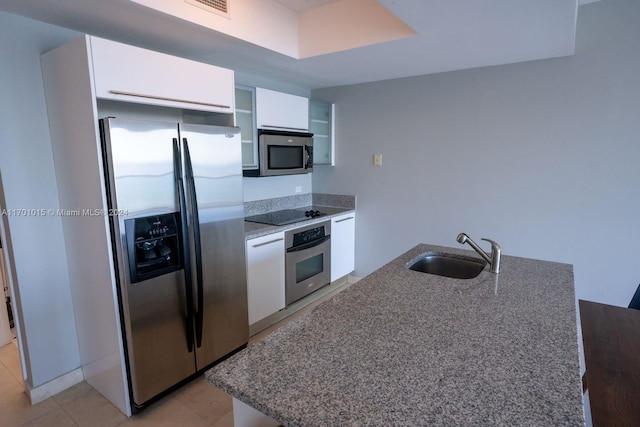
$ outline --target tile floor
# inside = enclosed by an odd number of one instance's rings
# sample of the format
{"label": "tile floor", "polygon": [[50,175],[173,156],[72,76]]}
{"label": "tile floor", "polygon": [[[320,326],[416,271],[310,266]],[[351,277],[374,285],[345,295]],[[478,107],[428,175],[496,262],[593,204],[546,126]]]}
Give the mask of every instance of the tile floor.
{"label": "tile floor", "polygon": [[[69,426],[109,427],[114,426],[191,426],[233,427],[232,400],[230,396],[211,385],[201,376],[153,404],[135,416],[128,418],[84,381],[33,406],[24,392],[18,350],[16,344],[8,344],[0,348],[0,426],[44,426],[48,427]],[[251,338],[250,344],[315,306],[316,302]]]}
{"label": "tile floor", "polygon": [[89,426],[93,427],[126,426],[198,426],[233,427],[232,402],[230,396],[214,387],[200,377],[155,403],[137,415],[128,418],[84,381],[36,405],[31,405],[23,389],[20,369],[18,349],[13,343],[0,348],[0,426]]}

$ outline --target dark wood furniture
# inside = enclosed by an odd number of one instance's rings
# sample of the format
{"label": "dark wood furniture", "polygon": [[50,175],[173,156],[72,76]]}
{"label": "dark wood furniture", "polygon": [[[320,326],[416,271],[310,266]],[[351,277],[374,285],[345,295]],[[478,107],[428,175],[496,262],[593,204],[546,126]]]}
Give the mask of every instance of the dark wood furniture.
{"label": "dark wood furniture", "polygon": [[579,302],[586,369],[586,378],[588,386],[593,427],[610,426],[640,426],[640,311],[581,300]]}
{"label": "dark wood furniture", "polygon": [[631,301],[630,300],[629,308],[634,308],[632,309],[640,310],[640,284],[637,288]]}

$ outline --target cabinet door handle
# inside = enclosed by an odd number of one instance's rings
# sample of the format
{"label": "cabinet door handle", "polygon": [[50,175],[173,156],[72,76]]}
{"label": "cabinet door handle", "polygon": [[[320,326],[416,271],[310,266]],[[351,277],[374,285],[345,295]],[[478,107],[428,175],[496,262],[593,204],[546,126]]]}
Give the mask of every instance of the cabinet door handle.
{"label": "cabinet door handle", "polygon": [[226,105],[209,103],[188,100],[176,98],[164,97],[157,96],[153,95],[143,94],[114,90],[110,90],[109,93],[117,95],[121,95],[152,99],[176,102],[186,103],[190,104],[229,109],[232,107]]}
{"label": "cabinet door handle", "polygon": [[349,220],[354,218],[353,216],[351,217],[349,217],[337,220],[334,222],[338,223]]}
{"label": "cabinet door handle", "polygon": [[261,125],[258,127],[263,128],[268,128],[283,129],[287,129],[295,131],[301,131],[308,132],[308,129],[306,128],[300,128],[290,127],[271,125]]}
{"label": "cabinet door handle", "polygon": [[253,248],[255,248],[263,246],[280,241],[284,240],[284,238],[280,238],[276,239],[269,241],[252,245]]}

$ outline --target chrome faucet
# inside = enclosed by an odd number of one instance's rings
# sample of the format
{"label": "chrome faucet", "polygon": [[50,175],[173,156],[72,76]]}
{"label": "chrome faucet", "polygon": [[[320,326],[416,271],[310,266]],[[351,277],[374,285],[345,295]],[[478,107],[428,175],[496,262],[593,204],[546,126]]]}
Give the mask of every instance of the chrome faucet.
{"label": "chrome faucet", "polygon": [[499,245],[495,241],[488,239],[484,238],[480,239],[487,241],[491,244],[491,254],[490,256],[482,249],[470,238],[464,233],[460,233],[457,237],[457,241],[462,244],[467,243],[484,259],[491,265],[490,271],[493,273],[499,273],[500,265],[501,249]]}

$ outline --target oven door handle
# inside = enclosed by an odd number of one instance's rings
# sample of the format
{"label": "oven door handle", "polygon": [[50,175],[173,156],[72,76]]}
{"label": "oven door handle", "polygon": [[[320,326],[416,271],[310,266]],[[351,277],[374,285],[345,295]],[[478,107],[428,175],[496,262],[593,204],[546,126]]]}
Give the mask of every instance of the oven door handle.
{"label": "oven door handle", "polygon": [[312,248],[320,245],[326,242],[330,239],[331,235],[324,237],[305,244],[285,249],[287,253],[290,253],[300,251]]}

